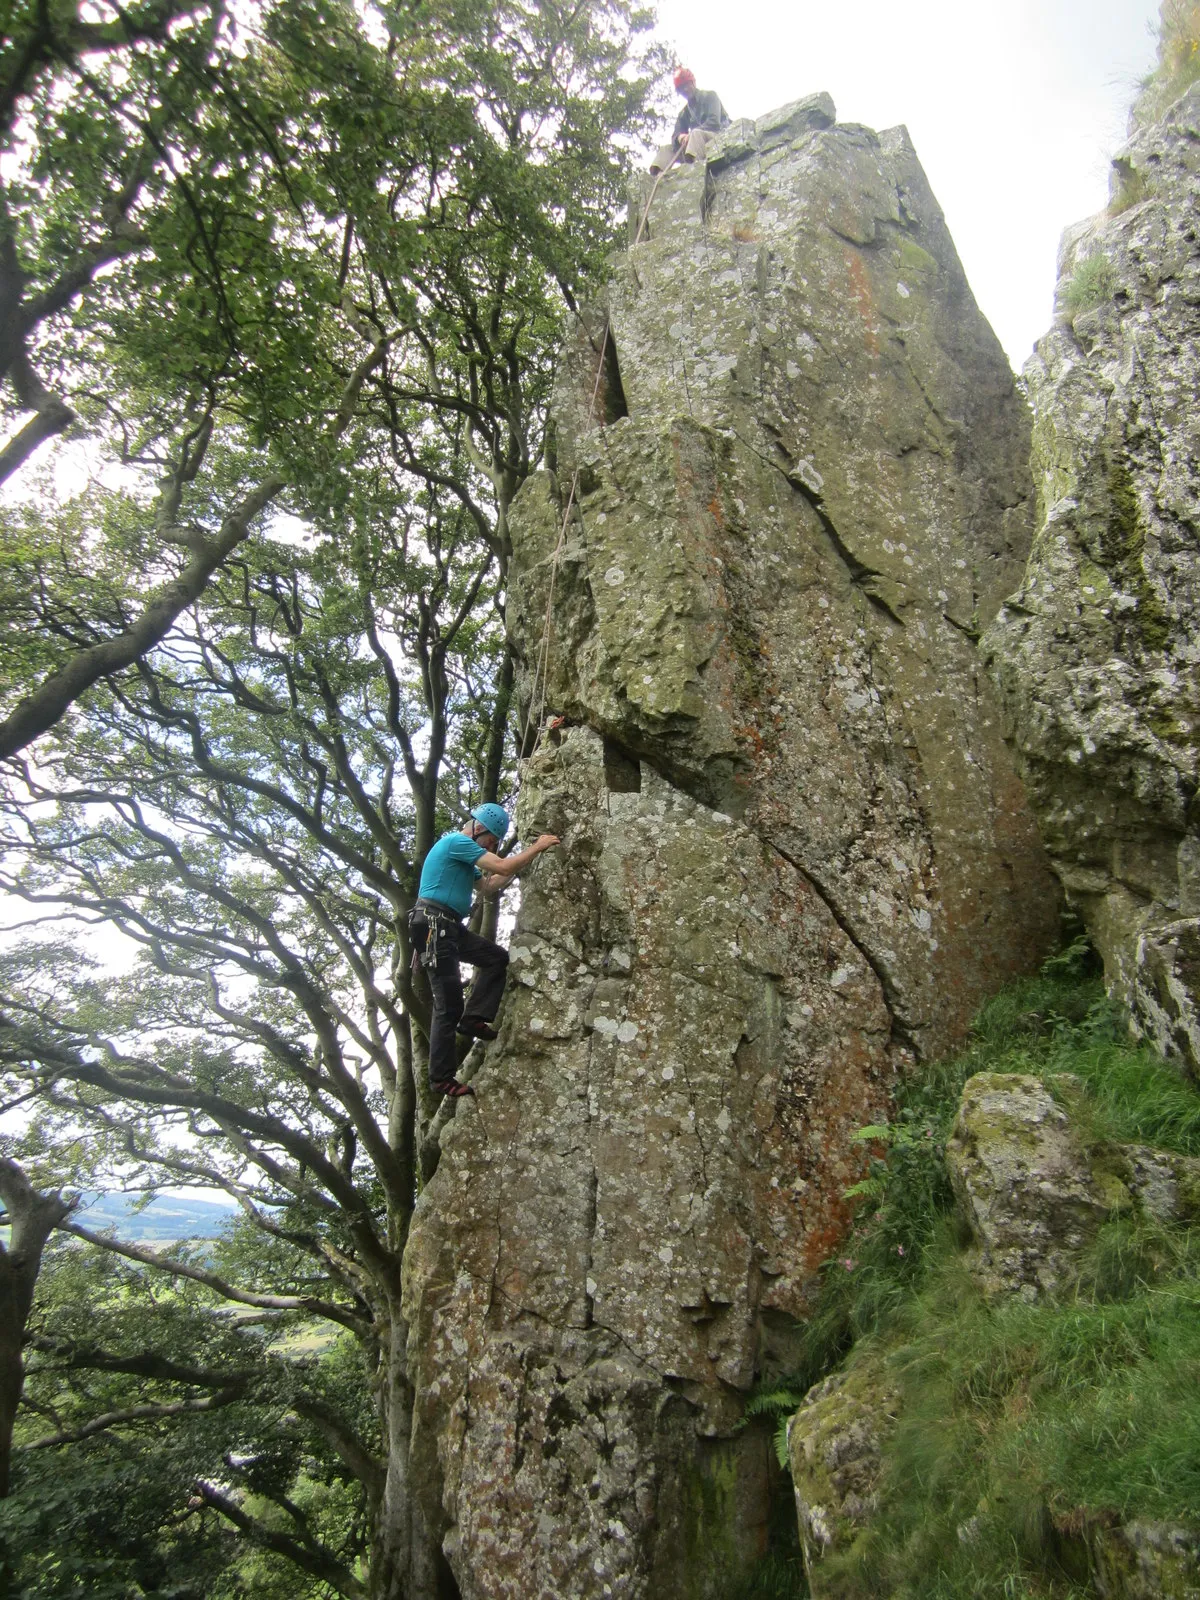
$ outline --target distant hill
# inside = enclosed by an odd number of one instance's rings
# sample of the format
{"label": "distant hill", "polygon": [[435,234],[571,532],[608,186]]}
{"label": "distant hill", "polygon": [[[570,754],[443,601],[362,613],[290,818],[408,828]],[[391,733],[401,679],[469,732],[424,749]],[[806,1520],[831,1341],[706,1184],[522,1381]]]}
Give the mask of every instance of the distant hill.
{"label": "distant hill", "polygon": [[131,1242],[146,1242],[210,1238],[218,1236],[236,1213],[236,1207],[226,1203],[168,1195],[157,1196],[142,1212],[134,1212],[137,1197],[120,1193],[87,1193],[83,1198],[74,1219],[91,1231],[102,1232],[113,1228],[121,1239]]}

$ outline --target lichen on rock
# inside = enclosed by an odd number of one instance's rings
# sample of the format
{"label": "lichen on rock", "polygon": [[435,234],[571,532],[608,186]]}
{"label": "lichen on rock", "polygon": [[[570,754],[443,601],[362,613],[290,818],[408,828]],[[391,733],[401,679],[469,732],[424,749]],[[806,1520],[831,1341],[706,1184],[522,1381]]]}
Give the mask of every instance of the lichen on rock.
{"label": "lichen on rock", "polygon": [[896,1415],[899,1394],[883,1362],[869,1354],[844,1371],[832,1375],[814,1386],[788,1424],[787,1436],[802,1552],[812,1594],[822,1600],[855,1600],[857,1585],[844,1589],[824,1564],[828,1557],[845,1552],[878,1511],[883,1442],[887,1440]]}
{"label": "lichen on rock", "polygon": [[1014,1293],[1030,1299],[1063,1293],[1073,1284],[1101,1225],[1119,1214],[1143,1213],[1165,1223],[1191,1222],[1200,1212],[1200,1159],[1136,1144],[1090,1143],[1068,1108],[1079,1095],[1078,1082],[1061,1073],[1054,1082],[1057,1094],[1032,1075],[980,1073],[966,1083],[945,1155],[960,1213],[976,1244],[971,1266],[986,1294]]}
{"label": "lichen on rock", "polygon": [[1200,358],[1200,246],[1195,207],[1200,158],[1200,84],[1134,138],[1114,160],[1114,205],[1066,233],[1060,253],[1058,315],[1024,371],[1034,413],[1034,468],[1042,522],[1024,580],[985,637],[985,650],[1004,696],[1006,716],[1047,847],[1105,962],[1110,987],[1131,1009],[1142,1031],[1169,1055],[1195,1069],[1200,1065],[1194,920],[1199,913],[1195,796],[1200,776],[1200,589],[1196,582],[1200,497],[1200,449],[1194,401]]}
{"label": "lichen on rock", "polygon": [[[440,1167],[417,1205],[406,1262],[417,1476],[465,1600],[619,1596],[718,1600],[762,1548],[769,1452],[763,1432],[737,1429],[748,1390],[764,1371],[785,1369],[816,1275],[849,1221],[843,1192],[862,1172],[855,1129],[886,1115],[896,1076],[960,1039],[982,998],[1041,959],[1057,931],[1057,892],[1002,738],[998,705],[975,652],[975,636],[1019,577],[1030,540],[1026,416],[1000,348],[979,313],[906,134],[837,126],[826,96],[729,129],[703,163],[663,177],[638,244],[615,262],[603,303],[567,345],[555,399],[557,464],[527,484],[515,504],[507,617],[540,744],[523,768],[519,829],[562,836],[524,888],[500,1039],[443,1141]],[[635,236],[650,185],[633,197]]]}

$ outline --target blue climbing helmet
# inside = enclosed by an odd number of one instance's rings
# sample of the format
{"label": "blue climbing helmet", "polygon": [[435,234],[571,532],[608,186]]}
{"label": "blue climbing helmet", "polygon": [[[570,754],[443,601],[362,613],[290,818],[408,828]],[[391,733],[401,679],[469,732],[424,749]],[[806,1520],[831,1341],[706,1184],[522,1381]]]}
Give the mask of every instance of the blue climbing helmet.
{"label": "blue climbing helmet", "polygon": [[509,829],[509,817],[504,808],[497,803],[486,803],[472,809],[470,815],[499,841],[503,840]]}

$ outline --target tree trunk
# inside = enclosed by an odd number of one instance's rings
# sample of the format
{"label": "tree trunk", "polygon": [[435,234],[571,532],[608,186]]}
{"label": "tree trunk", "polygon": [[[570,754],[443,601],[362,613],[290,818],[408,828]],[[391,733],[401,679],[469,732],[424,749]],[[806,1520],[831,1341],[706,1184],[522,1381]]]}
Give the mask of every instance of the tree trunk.
{"label": "tree trunk", "polygon": [[6,1206],[11,1235],[7,1250],[0,1246],[0,1499],[9,1493],[12,1437],[24,1376],[22,1354],[25,1328],[32,1305],[34,1290],[46,1241],[53,1228],[68,1215],[73,1206],[58,1194],[42,1195],[34,1189],[20,1167],[6,1158],[0,1158],[0,1196]]}
{"label": "tree trunk", "polygon": [[400,1309],[399,1284],[394,1297],[383,1384],[382,1405],[387,1451],[387,1473],[372,1555],[370,1592],[373,1600],[459,1600],[459,1590],[429,1525],[414,1487],[410,1459],[414,1399],[407,1375],[406,1349],[408,1328]]}

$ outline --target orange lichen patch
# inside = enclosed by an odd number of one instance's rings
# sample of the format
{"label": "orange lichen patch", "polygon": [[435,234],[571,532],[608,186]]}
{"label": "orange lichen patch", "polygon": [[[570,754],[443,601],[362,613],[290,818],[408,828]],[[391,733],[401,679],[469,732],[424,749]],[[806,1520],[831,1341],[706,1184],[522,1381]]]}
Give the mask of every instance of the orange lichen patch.
{"label": "orange lichen patch", "polygon": [[830,1220],[809,1229],[805,1239],[802,1255],[803,1271],[808,1274],[815,1274],[823,1263],[831,1257],[849,1233],[851,1217],[849,1209],[844,1203],[835,1203],[829,1207]]}
{"label": "orange lichen patch", "polygon": [[744,224],[739,224],[734,226],[732,233],[733,238],[740,242],[756,242],[759,236],[752,227]]}
{"label": "orange lichen patch", "polygon": [[868,275],[860,254],[848,247],[844,252],[850,284],[850,291],[863,323],[866,347],[871,355],[877,355],[879,351],[879,339],[878,324]]}
{"label": "orange lichen patch", "polygon": [[707,508],[718,529],[723,529],[725,524],[724,512],[718,496],[714,495],[710,501]]}

